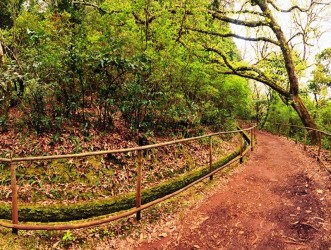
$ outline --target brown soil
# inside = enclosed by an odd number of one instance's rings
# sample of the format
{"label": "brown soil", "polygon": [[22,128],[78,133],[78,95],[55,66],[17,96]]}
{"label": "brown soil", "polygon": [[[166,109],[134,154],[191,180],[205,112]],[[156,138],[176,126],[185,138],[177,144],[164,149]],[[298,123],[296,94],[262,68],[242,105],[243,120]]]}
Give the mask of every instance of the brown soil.
{"label": "brown soil", "polygon": [[231,177],[230,181],[203,204],[189,211],[177,223],[174,230],[151,240],[142,242],[137,249],[236,249],[331,249],[331,183],[329,173],[303,151],[303,147],[283,138],[274,136],[265,132],[257,132],[258,143],[241,171]]}

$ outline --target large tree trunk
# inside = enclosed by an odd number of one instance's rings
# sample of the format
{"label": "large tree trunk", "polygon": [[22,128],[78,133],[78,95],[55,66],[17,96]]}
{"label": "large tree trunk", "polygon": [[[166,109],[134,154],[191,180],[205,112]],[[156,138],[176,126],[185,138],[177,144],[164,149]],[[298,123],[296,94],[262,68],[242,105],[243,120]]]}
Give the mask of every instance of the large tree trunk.
{"label": "large tree trunk", "polygon": [[[296,70],[293,58],[293,53],[288,43],[284,33],[274,16],[272,15],[268,5],[267,1],[263,0],[255,0],[254,3],[258,4],[263,13],[269,18],[269,26],[273,31],[278,40],[280,49],[281,49],[284,60],[284,64],[286,69],[290,85],[289,93],[292,98],[292,106],[295,110],[299,116],[304,126],[314,129],[317,129],[316,123],[308,111],[301,99],[299,95],[299,80],[296,74]],[[316,131],[308,129],[311,139],[312,143],[314,144],[318,142],[319,135]]]}
{"label": "large tree trunk", "polygon": [[[314,120],[310,114],[309,113],[307,109],[299,95],[294,95],[293,98],[292,106],[295,110],[300,118],[305,127],[308,127],[313,129],[317,129],[317,126]],[[311,130],[307,129],[307,130],[310,135],[312,143],[315,144],[318,142],[319,138],[319,134],[315,130]]]}

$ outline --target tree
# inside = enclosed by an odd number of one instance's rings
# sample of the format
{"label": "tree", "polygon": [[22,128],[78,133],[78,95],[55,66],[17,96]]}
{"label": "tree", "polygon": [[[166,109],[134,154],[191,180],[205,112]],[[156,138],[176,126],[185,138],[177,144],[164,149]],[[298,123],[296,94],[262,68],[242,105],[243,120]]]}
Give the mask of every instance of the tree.
{"label": "tree", "polygon": [[316,55],[315,60],[316,60],[315,64],[315,68],[312,73],[313,79],[309,83],[308,88],[308,92],[312,93],[314,97],[315,104],[314,111],[314,116],[317,121],[321,127],[327,131],[330,131],[331,127],[330,126],[330,102],[329,93],[331,85],[331,48],[327,48],[320,53]]}
{"label": "tree", "polygon": [[265,89],[265,88],[261,89],[258,83],[254,81],[253,91],[253,95],[255,106],[255,116],[257,124],[263,129],[270,115],[270,109],[272,102],[275,97],[275,91],[274,91],[270,88]]}
{"label": "tree", "polygon": [[331,87],[331,48],[327,48],[317,55],[316,58],[315,70],[313,72],[313,78],[309,83],[309,90],[313,93],[316,105],[317,109],[319,105],[319,100],[318,96],[320,96],[323,89],[328,89],[326,88]]}
{"label": "tree", "polygon": [[13,20],[12,20],[10,11],[9,4],[7,0],[4,0],[0,2],[0,29],[2,29],[10,27],[13,25]]}
{"label": "tree", "polygon": [[[209,21],[212,25],[205,25],[186,23],[185,31],[203,34],[209,37],[218,37],[224,39],[240,39],[256,43],[258,48],[259,54],[257,62],[251,64],[243,63],[238,63],[232,60],[228,53],[216,43],[209,44],[204,41],[201,42],[204,49],[212,53],[213,60],[223,67],[223,73],[236,75],[261,82],[277,92],[279,95],[287,104],[292,106],[306,127],[317,128],[316,123],[308,111],[300,95],[300,80],[298,75],[300,70],[295,62],[295,52],[299,52],[296,48],[299,42],[302,46],[302,59],[306,59],[307,55],[307,49],[312,32],[316,31],[316,27],[317,13],[322,13],[322,9],[330,4],[317,0],[310,0],[305,6],[293,5],[283,9],[281,7],[281,1],[271,0],[252,0],[233,3],[226,1],[220,1],[218,5],[214,5],[206,10],[209,14]],[[281,55],[281,61],[286,73],[285,85],[284,79],[277,77],[269,71],[260,68],[259,64],[263,61],[268,65],[268,60],[272,62],[270,58],[276,55]],[[279,23],[278,19],[280,14],[288,14],[292,16],[293,24],[298,28],[291,30],[289,37]],[[224,23],[247,28],[247,36],[228,30],[220,29]],[[316,143],[318,137],[317,133],[311,132],[312,138]],[[218,21],[218,28],[215,28],[215,20]],[[189,39],[183,40],[189,45]],[[306,20],[299,17],[306,16]],[[301,40],[297,39],[301,36]]]}
{"label": "tree", "polygon": [[[220,74],[214,64],[209,62],[209,52],[204,50],[196,51],[187,50],[182,44],[180,39],[187,18],[192,16],[192,9],[202,6],[210,6],[207,0],[188,2],[180,0],[174,1],[88,0],[84,1],[60,0],[30,1],[24,2],[20,11],[16,10],[13,21],[13,27],[6,30],[3,34],[3,41],[6,63],[1,71],[0,81],[8,75],[8,86],[0,87],[0,92],[14,92],[13,96],[3,95],[8,108],[4,112],[10,111],[14,98],[19,100],[15,106],[23,111],[25,122],[40,133],[52,129],[61,129],[63,122],[80,121],[84,128],[95,125],[102,129],[112,129],[114,125],[113,121],[119,117],[123,118],[133,135],[150,130],[158,131],[169,129],[187,134],[197,131],[201,124],[226,129],[233,125],[236,117],[250,117],[250,91],[246,80],[237,76]],[[217,42],[227,50],[234,61],[241,59],[233,41],[225,40]],[[25,91],[20,91],[20,85],[16,91],[15,75],[22,77]],[[230,30],[227,24],[224,29]]]}
{"label": "tree", "polygon": [[1,0],[0,5],[0,29],[5,29],[13,27],[14,21],[22,7],[23,3],[27,1],[25,0]]}

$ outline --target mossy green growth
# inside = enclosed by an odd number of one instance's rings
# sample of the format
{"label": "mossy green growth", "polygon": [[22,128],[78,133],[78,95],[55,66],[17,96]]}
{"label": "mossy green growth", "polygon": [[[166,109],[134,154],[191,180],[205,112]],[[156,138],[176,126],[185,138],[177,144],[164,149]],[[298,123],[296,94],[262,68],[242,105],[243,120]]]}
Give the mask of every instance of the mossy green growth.
{"label": "mossy green growth", "polygon": [[[130,209],[135,207],[135,193],[128,193],[128,194],[116,196],[106,199],[94,201],[82,202],[75,204],[63,204],[48,206],[41,205],[19,204],[19,221],[26,222],[59,222],[83,219],[109,214]],[[201,178],[209,173],[209,166],[205,166],[188,172],[184,174],[161,183],[156,186],[144,189],[142,193],[142,203],[144,204],[165,196],[174,192]],[[220,168],[225,164],[240,154],[240,146],[235,151],[222,158],[214,164],[214,169]],[[11,219],[11,208],[10,204],[0,204],[0,219]],[[249,141],[248,136],[244,134],[246,141]]]}
{"label": "mossy green growth", "polygon": [[[170,180],[163,182],[157,186],[146,189],[142,192],[142,203],[144,204],[165,196],[174,192],[186,186],[204,176],[209,173],[209,166],[205,167],[202,167],[188,172],[180,176],[173,178]],[[239,146],[234,152],[228,155],[215,163],[214,164],[214,170],[221,167],[228,162],[238,156],[240,152]]]}

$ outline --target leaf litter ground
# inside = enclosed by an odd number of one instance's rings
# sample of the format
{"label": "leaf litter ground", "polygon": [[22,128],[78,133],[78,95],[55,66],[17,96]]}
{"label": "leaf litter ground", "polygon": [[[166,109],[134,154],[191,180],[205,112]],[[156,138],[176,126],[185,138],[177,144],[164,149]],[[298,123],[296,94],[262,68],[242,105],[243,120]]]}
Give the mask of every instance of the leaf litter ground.
{"label": "leaf litter ground", "polygon": [[[73,203],[82,201],[100,199],[135,191],[137,172],[137,152],[125,153],[90,157],[79,159],[71,159],[47,161],[41,161],[17,163],[17,173],[19,188],[19,203],[27,203],[54,204],[60,201],[64,204]],[[112,133],[103,133],[96,130],[90,130],[88,137],[76,127],[68,128],[54,138],[54,134],[44,134],[40,136],[35,134],[7,132],[1,134],[0,157],[16,157],[69,154],[83,152],[118,149],[138,146],[135,139],[129,132],[123,124],[117,124],[117,131]],[[208,138],[183,144],[171,145],[157,149],[152,149],[144,152],[143,167],[143,187],[145,188],[156,185],[160,182],[188,171],[208,164],[209,139]],[[213,158],[218,159],[234,149],[239,143],[239,137],[225,137],[218,136],[213,138],[214,151]],[[11,196],[9,167],[0,163],[0,201],[5,202],[10,202]],[[151,144],[178,139],[178,136],[154,136],[146,139]]]}

